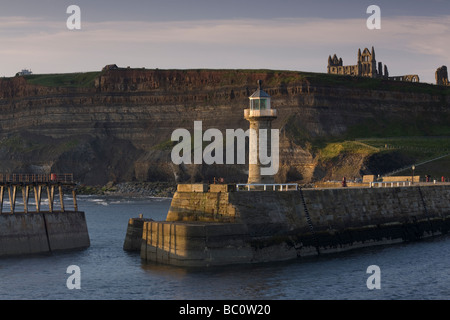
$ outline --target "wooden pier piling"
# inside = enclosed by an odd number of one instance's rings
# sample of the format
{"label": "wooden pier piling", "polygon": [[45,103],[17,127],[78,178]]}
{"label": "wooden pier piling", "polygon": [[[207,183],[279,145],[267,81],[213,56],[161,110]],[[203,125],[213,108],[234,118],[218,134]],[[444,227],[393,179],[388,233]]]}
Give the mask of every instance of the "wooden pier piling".
{"label": "wooden pier piling", "polygon": [[[30,207],[29,203],[30,193],[34,192],[35,208],[35,212],[39,213],[42,209],[41,202],[43,189],[45,188],[47,194],[48,204],[48,212],[65,212],[64,195],[64,189],[71,189],[73,198],[73,205],[74,211],[78,211],[78,208],[76,198],[76,185],[73,179],[73,174],[51,174],[47,175],[35,174],[0,174],[0,214],[4,214],[8,213],[4,209],[4,198],[5,190],[7,191],[10,205],[9,214],[13,214],[18,213],[16,205],[17,193],[20,187],[22,192],[23,206],[23,213],[33,212]],[[55,210],[54,204],[55,188],[58,188],[60,210]]]}

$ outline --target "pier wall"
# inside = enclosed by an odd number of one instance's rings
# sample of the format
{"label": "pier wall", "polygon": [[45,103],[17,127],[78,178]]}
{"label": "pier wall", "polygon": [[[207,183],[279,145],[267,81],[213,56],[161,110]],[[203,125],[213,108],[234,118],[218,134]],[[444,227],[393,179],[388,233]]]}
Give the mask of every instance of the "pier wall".
{"label": "pier wall", "polygon": [[167,216],[166,221],[199,221],[222,222],[234,222],[236,218],[235,206],[230,201],[231,192],[228,192],[215,191],[214,186],[209,192],[206,187],[206,191],[198,191],[204,189],[203,187],[191,188],[197,191],[179,191],[187,189],[184,185],[179,185],[178,190],[173,196],[171,205]]}
{"label": "pier wall", "polygon": [[150,219],[138,218],[130,218],[128,222],[127,230],[123,247],[124,251],[136,251],[140,250],[141,246],[143,228],[144,222],[149,221],[154,221]]}
{"label": "pier wall", "polygon": [[218,265],[233,263],[248,263],[285,260],[304,256],[341,251],[367,246],[417,240],[447,233],[450,228],[450,185],[443,185],[379,188],[358,188],[306,189],[295,191],[251,191],[211,192],[211,188],[207,191],[176,191],[165,222],[144,222],[140,249],[142,258],[146,260],[187,266]]}
{"label": "pier wall", "polygon": [[63,212],[52,212],[0,214],[0,257],[7,256],[32,254],[89,247],[90,241],[84,212],[78,211],[67,211]]}
{"label": "pier wall", "polygon": [[252,249],[249,243],[249,238],[245,224],[227,223],[211,223],[199,222],[195,223],[153,222],[145,222],[143,228],[142,238],[146,240],[141,243],[140,253],[142,259],[149,261],[156,261],[181,266],[202,266],[211,262],[216,265],[221,265],[246,263],[253,258]]}

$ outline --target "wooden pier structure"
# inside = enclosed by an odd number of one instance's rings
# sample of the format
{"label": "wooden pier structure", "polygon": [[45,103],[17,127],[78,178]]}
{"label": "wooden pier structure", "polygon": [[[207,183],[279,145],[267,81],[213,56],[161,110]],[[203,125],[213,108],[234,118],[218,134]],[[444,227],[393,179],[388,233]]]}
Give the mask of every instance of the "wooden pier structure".
{"label": "wooden pier structure", "polygon": [[[73,178],[73,174],[0,174],[0,214],[12,214],[19,213],[16,210],[16,198],[18,190],[22,190],[23,208],[22,213],[38,212],[65,212],[64,198],[64,189],[70,189],[72,194],[74,211],[78,211],[76,195],[76,185]],[[42,211],[41,203],[42,195],[45,188],[48,200],[48,210]],[[7,191],[11,210],[4,212],[4,205],[5,191]],[[58,189],[60,209],[56,211],[54,204],[55,189]],[[32,190],[35,202],[35,211],[29,204],[30,194]]]}

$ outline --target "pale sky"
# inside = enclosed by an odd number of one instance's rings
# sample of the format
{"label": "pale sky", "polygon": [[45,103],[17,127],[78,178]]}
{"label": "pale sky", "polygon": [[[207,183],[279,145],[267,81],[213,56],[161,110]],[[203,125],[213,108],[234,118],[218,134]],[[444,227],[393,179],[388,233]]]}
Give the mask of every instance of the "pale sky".
{"label": "pale sky", "polygon": [[[435,83],[434,74],[436,68],[445,65],[450,66],[450,0],[398,0],[394,1],[378,0],[371,1],[359,0],[280,0],[276,1],[232,0],[223,1],[209,0],[163,0],[153,1],[133,0],[123,1],[89,0],[11,0],[0,0],[0,76],[9,77],[24,68],[31,69],[35,74],[98,71],[105,65],[114,63],[121,67],[176,69],[207,68],[212,69],[269,69],[320,72],[326,72],[328,56],[336,54],[343,59],[344,65],[355,65],[358,48],[375,47],[377,60],[388,66],[390,75],[418,74],[422,82]],[[65,24],[71,14],[66,13],[68,5],[79,5],[81,12],[81,30],[69,30]],[[381,10],[381,30],[369,30],[365,24],[370,15],[366,11],[369,5],[378,5]]]}

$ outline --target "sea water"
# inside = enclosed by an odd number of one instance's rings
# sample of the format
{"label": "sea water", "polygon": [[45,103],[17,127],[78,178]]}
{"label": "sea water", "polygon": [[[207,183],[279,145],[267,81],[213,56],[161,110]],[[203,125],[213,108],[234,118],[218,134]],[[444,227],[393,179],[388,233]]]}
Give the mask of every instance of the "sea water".
{"label": "sea water", "polygon": [[[122,249],[129,218],[137,217],[142,213],[144,217],[160,221],[165,219],[171,199],[165,198],[134,198],[103,196],[78,196],[78,208],[85,212],[91,243],[88,249],[20,257],[0,258],[0,299],[35,300],[183,300],[205,300],[218,299],[245,300],[250,299],[291,300],[396,299],[450,299],[450,236],[442,236],[419,242],[374,247],[284,262],[200,268],[186,268],[147,263],[141,260],[138,252],[129,253]],[[79,289],[71,289],[67,282],[72,275],[68,266],[77,266],[79,270]],[[375,265],[379,268],[378,281],[380,289],[371,289],[367,282],[373,275],[368,268]]]}

